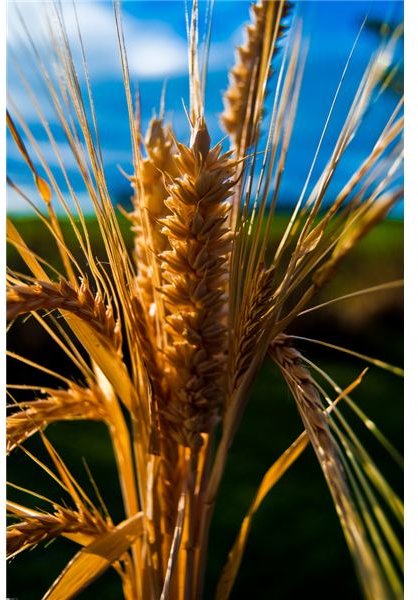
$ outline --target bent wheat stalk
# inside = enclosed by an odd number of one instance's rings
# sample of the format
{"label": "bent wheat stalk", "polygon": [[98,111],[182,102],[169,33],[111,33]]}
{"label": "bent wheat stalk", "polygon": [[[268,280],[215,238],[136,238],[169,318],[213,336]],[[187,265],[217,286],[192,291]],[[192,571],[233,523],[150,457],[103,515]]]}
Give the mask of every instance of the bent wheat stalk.
{"label": "bent wheat stalk", "polygon": [[366,583],[364,591],[367,598],[384,597],[385,593],[384,580],[379,572],[381,567],[377,561],[372,559],[373,554],[368,547],[367,541],[359,515],[352,502],[344,469],[340,456],[340,451],[328,425],[316,386],[307,368],[303,363],[301,354],[291,346],[286,336],[281,336],[271,344],[270,353],[279,366],[291,392],[295,399],[297,407],[309,438],[318,459],[331,492],[340,521],[362,582]]}
{"label": "bent wheat stalk", "polygon": [[55,505],[54,512],[45,514],[37,511],[29,510],[10,502],[6,505],[9,513],[19,516],[24,516],[24,520],[19,521],[10,526],[7,531],[7,555],[10,559],[20,552],[34,545],[62,536],[70,539],[84,541],[96,537],[109,529],[109,525],[102,520],[99,514],[94,516],[79,513],[69,509]]}
{"label": "bent wheat stalk", "polygon": [[108,417],[105,403],[100,394],[100,389],[93,390],[89,388],[82,388],[74,384],[67,390],[54,390],[42,389],[43,393],[47,394],[46,398],[13,404],[8,407],[16,409],[7,419],[7,452],[9,453],[36,432],[45,428],[51,423],[66,420],[81,420],[86,419],[105,421]]}
{"label": "bent wheat stalk", "polygon": [[[21,450],[70,497],[70,507],[44,498],[38,491],[23,490],[51,504],[46,512],[13,502],[8,506],[13,521],[7,531],[11,556],[53,538],[66,537],[82,545],[43,598],[73,598],[112,565],[121,578],[121,593],[128,600],[196,600],[203,597],[211,522],[228,455],[258,372],[269,355],[274,358],[293,397],[305,432],[268,472],[244,522],[220,580],[217,598],[225,600],[230,596],[247,541],[251,517],[265,496],[310,442],[315,450],[343,529],[364,596],[371,600],[401,599],[400,544],[390,522],[401,515],[400,502],[338,409],[325,410],[320,399],[329,397],[306,368],[306,360],[290,342],[294,319],[324,305],[311,305],[317,294],[336,274],[343,260],[403,195],[399,180],[402,158],[402,102],[397,105],[360,166],[352,172],[328,206],[324,200],[339,163],[386,84],[382,79],[382,57],[390,61],[400,32],[395,32],[370,59],[329,160],[305,200],[334,102],[309,173],[288,223],[277,239],[271,235],[295,119],[306,57],[300,24],[285,37],[292,10],[289,2],[260,0],[251,8],[252,19],[233,68],[221,118],[231,149],[211,139],[204,103],[212,7],[209,3],[205,47],[200,58],[198,1],[194,0],[188,24],[190,97],[189,109],[190,143],[177,138],[173,125],[162,114],[151,119],[145,135],[132,96],[120,5],[115,3],[115,30],[118,40],[132,146],[133,211],[128,214],[135,240],[132,261],[110,198],[84,45],[75,9],[76,49],[66,26],[67,9],[58,2],[48,18],[54,69],[47,66],[22,18],[25,34],[56,114],[56,125],[75,160],[79,177],[96,216],[106,258],[100,265],[94,258],[88,222],[80,207],[67,164],[32,86],[21,73],[22,84],[33,102],[69,193],[60,187],[38,140],[12,100],[7,120],[11,135],[31,173],[45,211],[35,210],[57,250],[60,267],[52,267],[28,245],[12,222],[8,223],[8,240],[25,264],[25,273],[8,273],[7,316],[15,328],[21,326],[19,317],[30,313],[71,361],[75,372],[66,377],[14,352],[9,355],[41,374],[55,377],[65,389],[11,382],[10,393],[36,391],[35,399],[17,398],[7,419],[7,450]],[[123,520],[115,526],[102,501],[97,509],[42,432],[52,423],[80,419],[104,421],[113,446],[123,504]],[[41,436],[49,461],[47,465],[28,449],[27,440],[37,432]],[[339,386],[329,379],[367,428],[372,423]],[[71,233],[65,236],[55,209],[57,200],[64,209]],[[269,86],[275,86],[273,109],[265,113],[265,100]],[[32,199],[9,177],[8,184],[34,207]],[[372,431],[387,450],[393,448],[374,426]],[[379,292],[394,284],[370,286],[364,293]],[[71,249],[71,235],[82,254],[77,260]],[[262,123],[267,125],[267,143],[262,138]],[[335,96],[342,90],[345,70]]]}
{"label": "bent wheat stalk", "polygon": [[116,349],[120,348],[120,327],[115,321],[111,307],[104,304],[103,300],[99,294],[94,297],[84,281],[77,290],[62,278],[58,285],[38,280],[34,285],[19,285],[11,287],[7,294],[7,320],[13,320],[18,316],[32,311],[61,309],[74,314],[84,320],[88,321],[91,326],[110,341]]}

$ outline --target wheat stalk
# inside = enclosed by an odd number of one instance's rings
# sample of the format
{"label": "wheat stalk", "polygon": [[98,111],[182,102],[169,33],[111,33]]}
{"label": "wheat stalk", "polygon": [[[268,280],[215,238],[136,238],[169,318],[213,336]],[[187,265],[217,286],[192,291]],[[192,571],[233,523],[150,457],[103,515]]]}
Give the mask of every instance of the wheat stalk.
{"label": "wheat stalk", "polygon": [[296,401],[297,407],[312,445],[317,456],[333,498],[340,521],[362,582],[368,582],[364,589],[365,596],[371,600],[375,598],[388,598],[389,596],[382,582],[382,577],[380,573],[381,566],[370,551],[362,522],[352,500],[344,470],[339,448],[330,430],[315,383],[303,362],[301,353],[294,348],[287,336],[282,335],[273,342],[270,349],[270,353],[279,366],[284,377]]}

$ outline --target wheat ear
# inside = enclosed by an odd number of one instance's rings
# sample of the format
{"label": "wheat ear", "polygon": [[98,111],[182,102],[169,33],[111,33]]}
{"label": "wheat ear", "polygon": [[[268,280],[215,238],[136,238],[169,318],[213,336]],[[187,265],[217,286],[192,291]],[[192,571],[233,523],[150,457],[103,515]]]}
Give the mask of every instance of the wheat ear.
{"label": "wheat ear", "polygon": [[284,378],[295,400],[300,415],[313,448],[317,456],[332,496],[350,550],[366,597],[370,600],[378,598],[384,599],[388,598],[387,592],[383,585],[381,569],[370,547],[366,532],[351,498],[351,494],[344,471],[339,448],[330,430],[315,383],[303,362],[301,353],[293,347],[288,337],[283,334],[278,336],[270,347],[271,355],[280,368]]}
{"label": "wheat ear", "polygon": [[163,291],[167,314],[165,327],[169,340],[166,352],[172,397],[163,411],[179,444],[194,447],[201,444],[200,433],[209,431],[218,417],[224,394],[225,356],[228,338],[223,320],[226,306],[225,287],[225,277],[232,236],[227,223],[229,208],[228,201],[233,183],[234,164],[230,159],[230,152],[222,155],[220,144],[210,150],[210,138],[203,119],[199,119],[194,128],[190,149],[179,142],[175,159],[178,175],[168,186],[169,196],[166,203],[172,214],[162,220],[163,230],[172,248],[161,255],[164,284]]}
{"label": "wheat ear", "polygon": [[108,416],[104,402],[100,401],[101,394],[99,389],[83,388],[74,384],[67,390],[42,390],[49,395],[45,398],[24,402],[20,402],[10,407],[20,409],[7,416],[6,424],[7,438],[7,453],[9,453],[31,436],[51,423],[66,420],[107,420]]}
{"label": "wheat ear", "polygon": [[115,348],[119,350],[121,345],[121,335],[119,323],[115,320],[111,306],[105,304],[102,296],[98,292],[95,297],[84,280],[78,290],[63,279],[58,283],[52,283],[38,280],[34,285],[16,285],[9,288],[7,295],[7,320],[14,320],[18,315],[27,313],[31,311],[60,309],[74,314],[87,322],[99,333],[109,340]]}
{"label": "wheat ear", "polygon": [[274,269],[266,269],[261,263],[258,268],[248,290],[248,297],[243,304],[234,327],[234,334],[231,338],[231,348],[229,360],[229,371],[230,375],[229,390],[229,395],[238,388],[241,381],[251,364],[258,347],[258,342],[263,335],[268,321],[269,310],[274,304]]}
{"label": "wheat ear", "polygon": [[[98,513],[92,514],[86,511],[76,511],[53,504],[54,513],[44,513],[27,509],[24,520],[15,523],[7,528],[7,557],[10,558],[28,548],[41,542],[45,542],[63,535],[72,535],[79,534],[90,537],[95,536],[109,530],[109,525],[102,519]],[[19,506],[9,501],[7,507],[11,514],[21,514]]]}
{"label": "wheat ear", "polygon": [[224,95],[224,111],[221,118],[222,123],[225,129],[230,135],[236,149],[243,154],[252,141],[252,123],[256,120],[257,114],[256,102],[262,88],[271,74],[270,63],[271,58],[270,53],[279,38],[285,33],[285,28],[280,21],[289,13],[290,7],[289,3],[279,0],[273,1],[260,0],[251,6],[252,23],[248,24],[245,29],[246,39],[244,43],[236,49],[236,63],[230,72],[230,85]]}
{"label": "wheat ear", "polygon": [[137,277],[139,294],[145,306],[149,307],[148,316],[153,313],[152,308],[155,302],[156,287],[155,282],[155,259],[152,257],[169,248],[167,238],[161,233],[158,221],[169,213],[165,201],[168,195],[165,185],[165,177],[173,175],[174,171],[173,150],[173,136],[169,127],[163,125],[162,119],[152,118],[144,142],[147,155],[140,159],[136,176],[131,179],[135,192],[133,198],[134,209],[130,216],[133,223],[134,241],[134,256],[137,267]]}

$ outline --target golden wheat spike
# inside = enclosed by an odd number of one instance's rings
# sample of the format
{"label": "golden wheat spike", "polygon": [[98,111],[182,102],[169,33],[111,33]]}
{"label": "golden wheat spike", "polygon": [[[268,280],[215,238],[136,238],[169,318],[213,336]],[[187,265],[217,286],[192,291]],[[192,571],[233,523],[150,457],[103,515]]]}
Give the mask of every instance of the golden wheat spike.
{"label": "golden wheat spike", "polygon": [[99,389],[83,388],[74,384],[67,390],[48,390],[47,398],[24,402],[20,402],[10,407],[18,409],[8,416],[6,421],[7,439],[7,452],[9,453],[31,436],[51,423],[58,421],[73,420],[101,420],[105,421],[109,418],[104,401],[101,397]]}
{"label": "golden wheat spike", "polygon": [[[94,515],[54,505],[54,513],[45,513],[27,509],[25,519],[12,524],[7,530],[7,557],[11,558],[37,544],[62,536],[77,539],[93,539],[102,533],[109,530],[109,526],[98,514]],[[21,512],[14,503],[8,502],[7,509],[12,514]]]}
{"label": "golden wheat spike", "polygon": [[152,118],[144,142],[146,153],[146,157],[140,159],[136,175],[132,179],[134,190],[133,203],[134,209],[130,216],[133,223],[134,241],[134,256],[137,267],[138,292],[143,302],[148,308],[148,320],[153,312],[152,308],[155,304],[156,289],[160,283],[158,275],[155,271],[155,256],[168,248],[167,238],[160,233],[159,220],[169,213],[165,203],[168,194],[165,181],[174,175],[173,146],[173,137],[169,127],[164,125],[161,119]]}
{"label": "golden wheat spike", "polygon": [[225,360],[223,354],[226,349],[227,335],[223,321],[226,305],[224,281],[227,267],[227,259],[231,245],[231,233],[228,228],[227,219],[229,208],[226,202],[233,186],[233,166],[229,153],[222,155],[219,145],[210,150],[210,139],[205,123],[202,119],[193,131],[191,148],[178,143],[178,153],[175,157],[178,175],[169,186],[169,197],[166,202],[172,214],[162,220],[163,230],[172,248],[161,255],[164,284],[162,289],[166,308],[166,329],[171,345],[166,352],[172,398],[164,409],[164,415],[169,421],[180,443],[193,446],[200,443],[200,433],[210,430],[223,402],[222,383],[225,371]]}
{"label": "golden wheat spike", "polygon": [[260,0],[251,6],[252,23],[246,26],[246,39],[243,45],[237,47],[236,62],[230,73],[230,84],[224,96],[224,102],[225,108],[221,118],[221,122],[231,138],[235,148],[242,156],[253,141],[254,127],[259,116],[261,97],[265,90],[266,81],[271,75],[270,63],[277,41],[285,33],[285,28],[280,21],[287,16],[290,10],[290,4],[281,0],[272,1],[268,0]]}
{"label": "golden wheat spike", "polygon": [[57,284],[39,280],[34,285],[20,285],[12,286],[7,293],[7,320],[13,320],[19,315],[32,311],[61,309],[74,314],[90,323],[92,327],[105,337],[110,340],[116,349],[120,349],[121,342],[119,325],[115,321],[111,307],[105,305],[103,299],[99,294],[93,295],[85,280],[77,290],[63,279]]}
{"label": "golden wheat spike", "polygon": [[258,342],[263,335],[265,328],[271,324],[268,318],[269,312],[274,306],[273,300],[275,271],[267,269],[262,265],[260,265],[250,286],[248,296],[238,316],[234,334],[231,338],[229,356],[229,396],[239,387],[242,379],[252,363],[258,347]]}

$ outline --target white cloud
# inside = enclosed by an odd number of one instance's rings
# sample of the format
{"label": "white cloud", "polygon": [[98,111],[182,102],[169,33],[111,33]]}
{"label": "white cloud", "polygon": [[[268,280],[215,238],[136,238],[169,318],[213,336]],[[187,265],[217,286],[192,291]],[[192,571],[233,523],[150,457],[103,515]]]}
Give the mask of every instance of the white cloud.
{"label": "white cloud", "polygon": [[151,21],[146,24],[146,28],[133,24],[132,19],[125,25],[127,50],[130,70],[132,74],[143,78],[158,79],[164,77],[187,73],[187,44],[185,40],[174,33],[168,25]]}
{"label": "white cloud", "polygon": [[[131,73],[136,76],[146,79],[152,79],[176,75],[187,72],[187,42],[173,30],[169,24],[152,21],[142,21],[125,14],[123,18],[123,26]],[[77,2],[77,14],[86,51],[89,69],[92,77],[107,77],[120,74],[121,70],[118,50],[116,29],[112,3],[108,2]],[[51,2],[15,0],[11,2],[8,12],[8,44],[18,56],[22,53],[25,43],[25,38],[19,18],[20,12],[37,47],[43,47],[46,53],[47,25],[47,17],[52,21],[54,30],[58,31],[59,27],[54,6]],[[72,3],[63,3],[62,8],[66,28],[75,59],[80,59],[81,54],[79,46],[77,24],[74,14]]]}
{"label": "white cloud", "polygon": [[[9,50],[8,92],[23,118],[30,124],[39,123],[39,117],[19,77],[13,61],[14,57],[32,87],[45,117],[55,132],[57,118],[45,91],[19,17],[19,12],[27,26],[36,48],[48,69],[53,69],[53,55],[51,51],[47,24],[49,19],[55,32],[59,31],[55,4],[50,0],[10,0],[8,6],[8,22],[7,33]],[[187,73],[187,40],[176,33],[169,22],[139,20],[128,14],[123,14],[123,26],[131,77],[138,81],[169,78]],[[121,80],[121,70],[115,21],[111,2],[93,2],[76,0],[77,13],[91,79],[96,82],[111,80]],[[73,4],[64,0],[62,6],[64,20],[75,63],[80,65],[81,55]],[[210,70],[224,69],[233,59],[233,49],[228,42],[211,44]],[[59,161],[44,132],[38,132],[36,137],[44,158],[53,169],[58,167]],[[130,156],[126,151],[111,147],[104,147],[105,165],[129,162]],[[61,135],[57,136],[59,149],[68,172],[78,171],[70,150]],[[27,210],[27,205],[15,194],[11,193],[9,202],[13,210]],[[186,118],[182,112],[178,126],[185,141],[189,134]],[[107,107],[106,113],[98,115],[99,126],[107,119],[117,120],[120,115],[113,115]],[[19,156],[14,144],[9,144],[8,156],[16,161]],[[31,156],[38,167],[39,161],[32,149]],[[84,79],[79,68],[80,80]]]}

